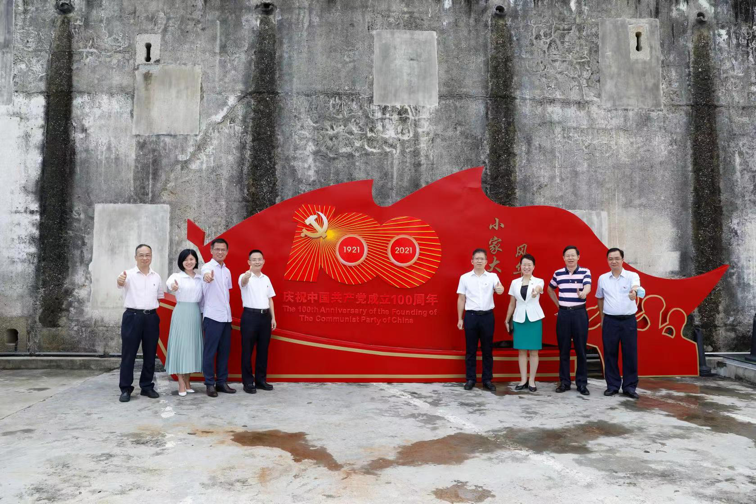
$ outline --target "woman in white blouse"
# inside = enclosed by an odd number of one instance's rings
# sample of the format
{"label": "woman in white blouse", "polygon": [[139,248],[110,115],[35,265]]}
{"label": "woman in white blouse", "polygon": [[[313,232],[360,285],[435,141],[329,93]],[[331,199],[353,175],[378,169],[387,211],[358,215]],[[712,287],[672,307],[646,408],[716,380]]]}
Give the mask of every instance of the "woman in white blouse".
{"label": "woman in white blouse", "polygon": [[[509,292],[511,298],[505,322],[508,328],[510,319],[514,319],[514,348],[519,350],[519,367],[522,381],[514,388],[518,391],[522,390],[527,386],[529,391],[533,392],[537,390],[535,380],[539,359],[538,352],[542,347],[542,320],[545,315],[540,306],[539,300],[544,288],[544,280],[532,276],[535,266],[535,259],[531,254],[526,254],[521,257],[520,264],[521,277],[512,281]],[[530,351],[530,372],[529,381],[527,373],[528,351]]]}
{"label": "woman in white blouse", "polygon": [[198,265],[198,257],[195,251],[190,249],[185,249],[179,254],[178,265],[181,272],[172,274],[167,281],[167,289],[176,295],[177,303],[172,313],[166,360],[166,371],[170,374],[176,374],[178,378],[179,390],[178,395],[184,397],[187,393],[193,393],[190,382],[190,373],[202,371],[202,359],[203,345],[201,313],[201,303],[203,294],[201,276],[195,272]]}

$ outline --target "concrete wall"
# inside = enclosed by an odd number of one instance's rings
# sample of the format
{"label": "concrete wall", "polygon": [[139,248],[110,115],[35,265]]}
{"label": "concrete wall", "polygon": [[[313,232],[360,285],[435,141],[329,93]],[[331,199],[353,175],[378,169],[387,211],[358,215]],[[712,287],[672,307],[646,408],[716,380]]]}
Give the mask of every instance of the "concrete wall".
{"label": "concrete wall", "polygon": [[[240,0],[93,0],[74,2],[74,12],[63,16],[49,0],[0,0],[0,158],[6,197],[0,199],[0,234],[6,238],[0,273],[0,329],[23,323],[32,350],[115,351],[118,347],[117,322],[91,303],[99,287],[97,246],[105,237],[96,222],[97,205],[143,205],[164,216],[167,265],[185,245],[185,220],[190,217],[212,236],[275,202],[328,184],[373,178],[375,201],[386,205],[437,179],[467,167],[486,164],[485,187],[494,201],[517,205],[550,204],[571,210],[589,223],[606,244],[625,247],[628,262],[653,275],[689,276],[719,261],[733,266],[700,317],[710,343],[721,350],[743,345],[756,305],[756,240],[756,34],[753,1],[559,0],[415,0],[403,1],[281,0],[270,3]],[[140,233],[138,220],[123,219],[122,242],[110,245],[129,256]],[[64,215],[59,251],[39,234],[58,215]],[[57,131],[67,131],[63,149],[54,149]],[[640,52],[632,45],[642,32]]]}

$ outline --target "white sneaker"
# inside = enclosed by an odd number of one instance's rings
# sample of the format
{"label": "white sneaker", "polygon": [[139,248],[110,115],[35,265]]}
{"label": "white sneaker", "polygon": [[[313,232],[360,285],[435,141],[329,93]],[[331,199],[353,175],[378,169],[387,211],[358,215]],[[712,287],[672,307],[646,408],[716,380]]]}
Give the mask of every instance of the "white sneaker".
{"label": "white sneaker", "polygon": [[182,397],[186,396],[187,394],[187,392],[178,392],[178,395]]}

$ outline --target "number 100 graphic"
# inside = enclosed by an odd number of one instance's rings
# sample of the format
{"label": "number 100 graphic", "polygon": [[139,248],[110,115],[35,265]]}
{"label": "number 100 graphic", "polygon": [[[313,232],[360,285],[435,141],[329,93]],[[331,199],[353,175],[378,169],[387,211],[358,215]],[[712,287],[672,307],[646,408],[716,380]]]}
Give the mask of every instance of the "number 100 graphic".
{"label": "number 100 graphic", "polygon": [[439,237],[429,225],[417,218],[406,216],[394,218],[382,224],[362,213],[351,212],[335,215],[335,207],[316,205],[302,205],[293,216],[297,225],[285,275],[286,280],[309,282],[316,281],[321,270],[338,282],[352,285],[363,284],[377,277],[397,288],[412,288],[423,284],[434,275],[442,258]]}

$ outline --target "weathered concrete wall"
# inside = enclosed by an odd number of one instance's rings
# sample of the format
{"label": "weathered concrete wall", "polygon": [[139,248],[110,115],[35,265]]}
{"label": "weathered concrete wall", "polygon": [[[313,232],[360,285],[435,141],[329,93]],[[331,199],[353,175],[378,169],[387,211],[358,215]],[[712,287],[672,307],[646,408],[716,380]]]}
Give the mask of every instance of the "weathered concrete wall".
{"label": "weathered concrete wall", "polygon": [[[484,186],[493,200],[510,205],[552,204],[582,216],[606,244],[624,246],[629,262],[652,275],[687,276],[720,260],[733,266],[702,315],[711,344],[724,349],[742,345],[756,307],[756,191],[756,31],[753,0],[569,0],[411,0],[407,2],[326,0],[169,0],[73,1],[74,12],[62,15],[49,0],[0,0],[0,158],[6,197],[0,198],[0,232],[5,239],[0,274],[0,329],[13,328],[31,336],[30,347],[37,350],[113,351],[118,348],[117,317],[91,302],[98,289],[96,246],[105,236],[94,223],[97,205],[152,205],[166,220],[165,250],[156,251],[169,261],[186,245],[186,218],[192,219],[213,236],[275,202],[332,183],[373,178],[375,201],[388,205],[428,183],[464,168],[485,164]],[[125,220],[123,251],[130,257],[139,223]],[[56,239],[40,231],[52,216],[64,224]],[[62,91],[54,77],[70,75],[70,86]],[[52,306],[52,317],[40,318],[40,305]],[[72,156],[66,158],[54,142],[64,142]],[[703,60],[707,73],[693,74]],[[391,89],[396,71],[402,79]]]}

